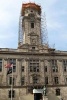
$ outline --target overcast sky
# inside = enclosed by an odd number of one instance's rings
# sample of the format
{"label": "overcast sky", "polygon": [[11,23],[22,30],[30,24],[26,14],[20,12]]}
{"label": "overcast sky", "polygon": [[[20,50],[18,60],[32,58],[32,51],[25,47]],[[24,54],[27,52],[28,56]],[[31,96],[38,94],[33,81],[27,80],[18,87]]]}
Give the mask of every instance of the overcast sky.
{"label": "overcast sky", "polygon": [[30,1],[30,2],[34,2],[40,5],[41,5],[43,14],[45,11],[46,19],[47,28],[48,34],[48,38],[49,44],[52,48],[53,46],[58,50],[60,50],[67,51],[67,0],[0,0],[0,48],[17,48],[18,46],[18,38],[19,24],[19,20],[20,12],[22,4],[22,3],[26,3]]}

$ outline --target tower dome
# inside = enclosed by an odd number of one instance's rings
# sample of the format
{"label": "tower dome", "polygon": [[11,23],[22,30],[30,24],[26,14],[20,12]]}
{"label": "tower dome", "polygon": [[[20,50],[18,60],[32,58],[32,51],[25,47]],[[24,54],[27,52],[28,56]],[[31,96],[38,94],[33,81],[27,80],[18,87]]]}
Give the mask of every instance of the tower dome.
{"label": "tower dome", "polygon": [[22,4],[21,14],[23,17],[25,9],[31,8],[38,11],[40,15],[41,13],[41,6],[38,5],[34,3],[24,3],[26,4]]}

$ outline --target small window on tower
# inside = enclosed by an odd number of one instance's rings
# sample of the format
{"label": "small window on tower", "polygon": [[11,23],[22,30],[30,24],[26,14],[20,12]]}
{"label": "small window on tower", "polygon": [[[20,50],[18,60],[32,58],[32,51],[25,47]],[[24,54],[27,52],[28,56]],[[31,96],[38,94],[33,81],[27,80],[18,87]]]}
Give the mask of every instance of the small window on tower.
{"label": "small window on tower", "polygon": [[32,21],[31,26],[31,28],[34,28],[34,23]]}
{"label": "small window on tower", "polygon": [[35,50],[35,47],[32,47],[32,50]]}
{"label": "small window on tower", "polygon": [[33,10],[30,11],[33,12]]}

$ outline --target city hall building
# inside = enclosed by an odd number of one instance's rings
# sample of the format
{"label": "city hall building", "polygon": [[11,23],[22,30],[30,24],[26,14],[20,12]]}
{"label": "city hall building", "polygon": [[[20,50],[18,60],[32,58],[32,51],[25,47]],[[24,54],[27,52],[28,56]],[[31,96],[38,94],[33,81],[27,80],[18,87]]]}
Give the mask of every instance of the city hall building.
{"label": "city hall building", "polygon": [[[19,32],[18,46],[17,49],[4,48],[0,48],[0,100],[42,100],[43,98],[43,93],[41,92],[45,86],[46,90],[44,96],[45,96],[45,100],[48,100],[48,94],[51,93],[55,95],[59,98],[62,98],[62,100],[67,100],[67,51],[60,51],[49,47],[48,44],[43,44],[42,42],[41,25],[41,10],[42,10],[40,6],[34,3],[24,3],[26,4],[22,4],[21,14]],[[8,68],[5,68],[5,64],[6,65],[11,62],[13,62],[13,73],[7,74]]]}

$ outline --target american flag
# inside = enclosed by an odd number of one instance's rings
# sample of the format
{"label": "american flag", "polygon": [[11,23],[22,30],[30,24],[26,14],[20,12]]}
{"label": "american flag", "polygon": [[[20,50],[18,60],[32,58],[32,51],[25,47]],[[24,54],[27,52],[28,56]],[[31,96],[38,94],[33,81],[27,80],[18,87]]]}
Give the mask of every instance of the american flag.
{"label": "american flag", "polygon": [[7,75],[11,73],[12,73],[12,71],[13,63],[7,63],[9,64],[5,65],[5,68],[8,68],[7,73]]}

